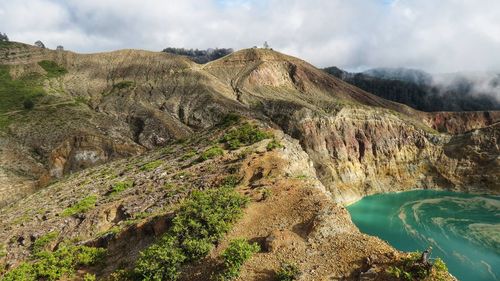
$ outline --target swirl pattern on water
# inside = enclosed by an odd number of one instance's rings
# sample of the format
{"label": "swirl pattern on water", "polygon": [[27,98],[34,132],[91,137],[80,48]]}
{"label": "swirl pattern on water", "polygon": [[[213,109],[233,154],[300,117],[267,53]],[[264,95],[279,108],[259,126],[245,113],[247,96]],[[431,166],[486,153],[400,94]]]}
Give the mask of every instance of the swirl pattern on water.
{"label": "swirl pattern on water", "polygon": [[497,280],[500,275],[500,201],[498,197],[472,195],[457,193],[426,190],[370,196],[348,207],[354,222],[362,231],[379,237],[386,240],[396,248],[407,251],[422,250],[429,246],[433,247],[433,256],[443,258],[447,263],[452,273],[462,280],[480,281],[485,280]]}

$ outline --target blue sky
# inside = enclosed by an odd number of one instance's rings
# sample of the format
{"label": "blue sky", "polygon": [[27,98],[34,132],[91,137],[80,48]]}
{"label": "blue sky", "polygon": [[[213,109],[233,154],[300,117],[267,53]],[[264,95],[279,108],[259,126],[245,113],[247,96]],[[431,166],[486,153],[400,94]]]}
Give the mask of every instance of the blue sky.
{"label": "blue sky", "polygon": [[60,44],[73,51],[86,53],[129,48],[160,50],[168,46],[193,48],[230,47],[237,49],[250,47],[268,41],[274,49],[299,57],[321,67],[334,65],[350,69],[362,69],[372,67],[408,67],[419,68],[432,72],[451,72],[463,70],[500,70],[500,0],[473,1],[469,0],[244,0],[73,0],[0,0],[0,32],[6,32],[12,40],[30,43],[40,39],[49,47],[54,48]]}

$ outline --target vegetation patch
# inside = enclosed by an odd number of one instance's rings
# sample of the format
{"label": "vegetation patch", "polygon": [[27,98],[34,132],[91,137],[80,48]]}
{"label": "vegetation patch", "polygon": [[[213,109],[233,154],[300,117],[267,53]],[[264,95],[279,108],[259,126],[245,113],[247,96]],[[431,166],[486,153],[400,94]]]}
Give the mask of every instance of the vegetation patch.
{"label": "vegetation patch", "polygon": [[47,249],[45,248],[59,236],[59,233],[54,231],[52,232],[50,232],[42,236],[35,240],[35,242],[33,243],[32,254],[33,252],[35,254]]}
{"label": "vegetation patch", "polygon": [[395,266],[390,266],[386,271],[387,274],[400,280],[410,281],[419,280],[424,280],[428,277],[432,275],[434,280],[438,280],[443,279],[448,272],[448,270],[444,262],[439,258],[438,258],[431,264],[420,263],[421,252],[412,252],[397,265]]}
{"label": "vegetation patch", "polygon": [[271,138],[273,135],[264,131],[260,130],[258,126],[248,123],[244,123],[238,127],[230,130],[222,137],[221,142],[226,143],[230,149],[234,150],[239,148],[243,146],[247,146],[263,140]]}
{"label": "vegetation patch", "polygon": [[266,147],[268,151],[271,151],[278,148],[282,148],[284,147],[279,141],[274,138],[267,144],[267,146]]}
{"label": "vegetation patch", "polygon": [[152,171],[154,170],[163,164],[163,161],[161,160],[156,160],[143,165],[141,168],[142,171]]}
{"label": "vegetation patch", "polygon": [[62,212],[62,216],[66,217],[67,216],[72,216],[77,214],[84,213],[94,208],[97,201],[97,196],[93,195],[86,197],[72,206],[66,209]]}
{"label": "vegetation patch", "polygon": [[50,78],[56,78],[61,76],[67,73],[68,71],[63,67],[58,65],[56,62],[48,60],[44,60],[37,63],[47,72],[47,77]]}
{"label": "vegetation patch", "polygon": [[134,86],[136,82],[132,81],[125,80],[117,83],[113,85],[113,89],[117,89],[120,90],[130,88]]}
{"label": "vegetation patch", "polygon": [[31,281],[42,280],[53,281],[65,278],[70,278],[74,275],[76,268],[83,266],[88,266],[96,264],[102,260],[105,254],[105,249],[82,246],[68,245],[62,244],[55,252],[43,251],[37,253],[32,257],[34,261],[28,262],[24,262],[4,275],[1,280],[4,281]]}
{"label": "vegetation patch", "polygon": [[236,239],[231,241],[228,247],[221,255],[223,262],[223,270],[218,275],[215,279],[219,281],[223,281],[236,279],[239,276],[241,268],[244,263],[251,258],[253,254],[259,252],[261,247],[256,243],[250,243],[244,239]]}
{"label": "vegetation patch", "polygon": [[115,195],[133,186],[133,182],[131,181],[124,181],[122,182],[118,182],[113,185],[110,192],[110,195]]}
{"label": "vegetation patch", "polygon": [[204,161],[210,159],[220,156],[224,154],[224,150],[219,146],[212,146],[203,152],[200,157],[200,160]]}
{"label": "vegetation patch", "polygon": [[10,122],[9,116],[3,116],[4,113],[16,110],[21,110],[25,108],[25,101],[30,101],[34,104],[38,98],[44,95],[41,76],[37,74],[32,74],[26,75],[18,79],[13,79],[10,74],[8,65],[0,65],[0,130],[6,127]]}
{"label": "vegetation patch", "polygon": [[173,220],[173,227],[154,244],[142,252],[134,271],[138,279],[155,281],[166,280],[176,280],[179,276],[181,265],[198,260],[206,256],[214,246],[232,226],[237,219],[241,217],[244,206],[248,203],[248,199],[230,188],[219,188],[205,191],[194,191],[188,200],[183,203]]}
{"label": "vegetation patch", "polygon": [[280,268],[276,273],[276,280],[281,281],[293,281],[298,279],[301,273],[300,269],[299,268],[296,264],[287,262],[283,262],[280,267]]}

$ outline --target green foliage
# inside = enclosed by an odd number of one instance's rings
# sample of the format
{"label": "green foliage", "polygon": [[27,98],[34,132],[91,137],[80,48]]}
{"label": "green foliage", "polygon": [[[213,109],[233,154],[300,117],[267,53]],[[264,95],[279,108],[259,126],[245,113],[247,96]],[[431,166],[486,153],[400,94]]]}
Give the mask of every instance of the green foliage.
{"label": "green foliage", "polygon": [[133,186],[133,182],[131,181],[125,181],[121,182],[118,182],[113,185],[111,190],[110,195],[114,195],[119,193],[127,189],[132,187]]}
{"label": "green foliage", "polygon": [[143,171],[152,171],[154,170],[163,164],[163,161],[161,160],[157,160],[143,165],[140,169]]}
{"label": "green foliage", "polygon": [[221,147],[217,146],[212,146],[206,150],[201,154],[200,159],[204,161],[215,157],[220,156],[224,154],[224,150]]}
{"label": "green foliage", "polygon": [[268,151],[271,151],[278,148],[282,148],[284,147],[279,141],[274,138],[273,137],[272,141],[269,142],[266,147]]}
{"label": "green foliage", "polygon": [[395,266],[391,266],[386,269],[386,273],[401,280],[409,281],[418,280],[423,280],[427,278],[431,273],[431,268],[435,270],[437,274],[437,276],[432,277],[438,280],[440,275],[448,272],[447,267],[441,259],[436,259],[433,265],[420,263],[421,252],[411,252],[407,257],[402,260],[399,264]]}
{"label": "green foliage", "polygon": [[44,60],[37,63],[47,72],[47,77],[50,78],[54,78],[59,77],[67,73],[67,70],[63,67],[58,65],[56,62],[48,60]]}
{"label": "green foliage", "polygon": [[102,260],[105,254],[105,249],[99,248],[95,248],[84,246],[66,245],[62,244],[55,252],[46,251],[42,251],[36,254],[33,262],[23,262],[17,267],[8,272],[2,277],[1,281],[29,281],[42,280],[53,281],[61,279],[63,277],[70,277],[74,274],[76,267],[93,265]]}
{"label": "green foliage", "polygon": [[297,265],[292,263],[285,262],[281,264],[280,268],[276,273],[276,277],[277,281],[290,281],[297,280],[301,273],[300,269]]}
{"label": "green foliage", "polygon": [[433,266],[433,268],[438,272],[448,272],[448,269],[446,265],[443,261],[442,259],[438,258],[434,261]]}
{"label": "green foliage", "polygon": [[186,262],[195,261],[207,255],[217,241],[229,230],[232,225],[242,214],[242,209],[249,200],[230,188],[221,188],[206,191],[196,191],[182,204],[173,220],[173,226],[162,238],[143,252],[135,267],[135,273],[144,280],[176,280],[179,274],[180,267]]}
{"label": "green foliage", "polygon": [[197,152],[195,150],[191,150],[191,151],[185,153],[181,158],[182,161],[184,161],[192,158],[197,155]]}
{"label": "green foliage", "polygon": [[9,118],[6,116],[2,116],[4,113],[15,110],[20,110],[24,108],[24,102],[27,100],[36,101],[36,99],[44,94],[41,77],[36,74],[32,74],[26,75],[17,79],[12,79],[9,70],[9,66],[4,65],[0,65],[0,130],[9,124]]}
{"label": "green foliage", "polygon": [[32,252],[35,254],[45,250],[46,246],[53,241],[59,236],[59,233],[54,231],[52,232],[50,232],[38,238],[33,244]]}
{"label": "green foliage", "polygon": [[227,249],[223,252],[221,256],[223,260],[223,264],[224,268],[217,278],[219,280],[232,280],[238,277],[240,272],[241,267],[245,262],[251,258],[253,254],[259,252],[261,247],[256,243],[250,244],[244,239],[236,239],[231,241]]}
{"label": "green foliage", "polygon": [[261,130],[256,126],[249,123],[245,123],[240,126],[232,129],[228,132],[222,137],[221,142],[227,143],[230,149],[234,150],[239,148],[242,146],[247,146],[253,144],[262,140],[267,139],[272,137],[272,135]]}
{"label": "green foliage", "polygon": [[234,188],[238,185],[240,181],[238,177],[235,175],[230,175],[226,177],[223,180],[221,185],[224,187],[230,188]]}
{"label": "green foliage", "polygon": [[120,89],[118,90],[129,88],[135,85],[135,82],[133,81],[129,81],[125,80],[117,83],[113,85],[113,89]]}
{"label": "green foliage", "polygon": [[263,190],[262,193],[262,199],[265,200],[266,200],[272,196],[272,191],[269,189],[267,188]]}
{"label": "green foliage", "polygon": [[84,213],[94,208],[97,201],[97,196],[93,195],[86,197],[72,206],[66,209],[62,212],[62,216],[66,217],[68,216],[72,216],[77,214]]}
{"label": "green foliage", "polygon": [[220,124],[222,127],[228,127],[236,124],[240,122],[241,118],[241,116],[237,114],[233,113],[229,113],[225,115],[221,121]]}
{"label": "green foliage", "polygon": [[179,274],[179,270],[181,266],[187,259],[182,250],[179,246],[176,237],[166,234],[159,241],[142,252],[141,255],[136,264],[135,271],[140,278],[145,281],[176,280]]}
{"label": "green foliage", "polygon": [[83,280],[86,281],[96,281],[96,276],[94,274],[86,273],[84,276]]}
{"label": "green foliage", "polygon": [[23,102],[23,105],[24,109],[29,110],[33,109],[35,104],[34,103],[32,99],[29,98],[27,99]]}

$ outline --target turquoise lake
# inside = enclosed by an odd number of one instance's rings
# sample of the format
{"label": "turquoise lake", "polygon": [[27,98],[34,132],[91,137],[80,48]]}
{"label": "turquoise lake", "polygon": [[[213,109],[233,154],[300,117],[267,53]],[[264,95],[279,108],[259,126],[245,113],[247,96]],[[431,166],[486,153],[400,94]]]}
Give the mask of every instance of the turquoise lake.
{"label": "turquoise lake", "polygon": [[445,261],[451,273],[462,281],[484,281],[499,280],[500,276],[500,197],[428,190],[420,190],[406,192],[375,195],[366,197],[348,207],[353,221],[362,232],[381,238],[396,248],[403,251],[422,251],[429,246],[433,247],[431,258],[440,257]]}

